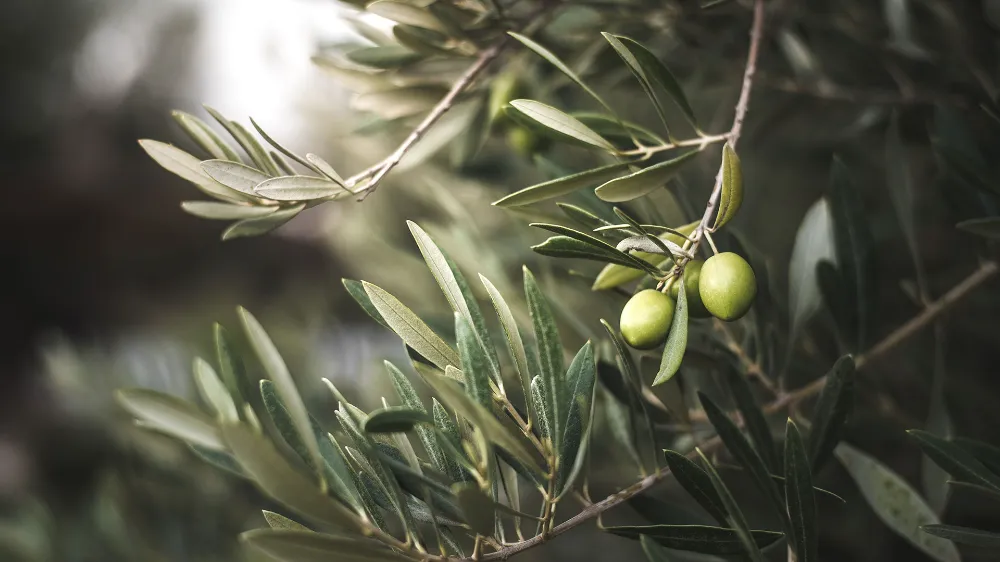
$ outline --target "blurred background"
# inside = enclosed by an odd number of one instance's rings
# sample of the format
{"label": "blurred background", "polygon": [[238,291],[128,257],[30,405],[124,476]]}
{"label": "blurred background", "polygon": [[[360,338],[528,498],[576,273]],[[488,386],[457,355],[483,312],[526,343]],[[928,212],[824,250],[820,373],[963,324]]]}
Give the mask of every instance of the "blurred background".
{"label": "blurred background", "polygon": [[[248,115],[294,149],[319,153],[348,174],[379,160],[394,144],[352,107],[346,85],[310,61],[322,46],[357,40],[345,7],[328,0],[5,0],[0,12],[0,181],[8,195],[0,206],[0,469],[0,561],[241,561],[235,535],[260,524],[261,499],[248,485],[198,462],[184,446],[134,429],[111,399],[115,387],[146,386],[193,398],[191,359],[209,353],[212,321],[234,325],[237,304],[253,310],[273,334],[314,410],[334,406],[317,381],[328,376],[347,388],[361,382],[359,403],[373,407],[388,386],[377,373],[381,359],[403,354],[396,339],[362,315],[340,286],[341,277],[365,278],[386,287],[420,313],[440,309],[444,302],[410,242],[403,219],[419,220],[459,263],[515,291],[520,263],[529,263],[549,286],[566,275],[564,266],[533,256],[526,248],[540,239],[520,216],[488,206],[497,197],[539,180],[530,162],[493,143],[457,175],[439,161],[421,165],[361,205],[330,205],[306,212],[271,236],[220,242],[223,225],[181,213],[178,203],[198,197],[191,186],[153,164],[135,141],[144,137],[183,144],[170,112],[179,108],[204,117],[203,102],[244,123]],[[765,51],[768,55],[743,142],[750,194],[739,226],[763,252],[781,294],[793,235],[807,207],[825,190],[831,155],[839,151],[856,169],[874,239],[872,250],[878,272],[873,309],[873,333],[880,337],[920,310],[912,297],[913,265],[884,176],[882,133],[897,109],[914,162],[918,246],[932,295],[939,295],[969,272],[984,249],[953,231],[953,223],[983,209],[995,213],[995,199],[972,196],[953,180],[936,173],[924,125],[950,115],[972,130],[989,165],[994,137],[977,100],[996,98],[998,2],[927,2],[854,2],[829,20],[835,1],[781,11]],[[920,456],[897,437],[903,428],[925,426],[939,372],[948,372],[946,393],[956,434],[999,440],[997,283],[993,281],[949,316],[937,335],[920,334],[878,367],[879,381],[866,386],[871,401],[855,425],[880,429],[854,432],[855,441],[880,451],[907,479],[920,481]],[[661,22],[697,110],[711,126],[727,124],[746,39],[746,10],[715,19]],[[918,560],[920,554],[880,526],[855,493],[850,507],[833,514],[831,541],[847,560]],[[565,311],[593,307],[566,331],[579,342],[600,330],[597,317],[614,317],[621,300],[590,304],[585,280],[558,303]],[[613,545],[604,558],[640,555],[635,546],[601,535],[548,548],[548,556],[594,558],[594,544]],[[906,37],[894,7],[915,4],[913,37],[934,50],[924,59],[887,46]],[[829,363],[829,331],[821,330],[803,367],[818,376]],[[580,16],[561,31],[581,45],[596,41],[599,23]],[[972,501],[964,520],[998,524],[1000,519]],[[834,78],[803,89],[788,81],[811,73]],[[609,94],[619,106],[637,90],[617,90],[612,79]],[[682,205],[703,191],[683,185]],[[723,57],[700,66],[704,50]],[[706,164],[696,173],[709,178],[715,166]],[[855,543],[858,534],[872,537],[863,547]]]}

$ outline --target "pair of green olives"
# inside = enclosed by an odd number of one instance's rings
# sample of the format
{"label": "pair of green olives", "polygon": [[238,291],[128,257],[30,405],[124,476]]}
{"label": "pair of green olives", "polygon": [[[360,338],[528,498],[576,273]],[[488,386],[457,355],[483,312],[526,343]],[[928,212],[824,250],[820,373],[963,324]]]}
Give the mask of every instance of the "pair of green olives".
{"label": "pair of green olives", "polygon": [[[695,260],[688,262],[684,271],[684,284],[689,316],[699,318],[713,316],[725,321],[734,321],[745,315],[753,304],[757,290],[755,275],[749,264],[736,253],[719,253],[705,261]],[[680,283],[675,283],[671,288],[669,295],[653,289],[647,289],[633,295],[623,308],[620,321],[621,334],[629,345],[637,349],[652,349],[662,344],[666,339],[673,320]]]}

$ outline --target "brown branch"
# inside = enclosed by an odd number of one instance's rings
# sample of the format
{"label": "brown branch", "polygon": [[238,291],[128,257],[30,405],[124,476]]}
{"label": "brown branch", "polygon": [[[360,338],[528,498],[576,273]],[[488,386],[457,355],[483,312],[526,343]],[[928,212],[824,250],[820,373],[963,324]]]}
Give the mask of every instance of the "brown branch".
{"label": "brown branch", "polygon": [[[951,307],[1000,271],[1000,266],[994,261],[988,261],[937,300],[930,303],[917,315],[891,333],[869,350],[856,358],[856,365],[859,369],[883,355],[917,332],[933,322]],[[826,382],[826,375],[807,385],[782,396],[764,408],[766,413],[776,412],[790,405],[817,394],[822,390]]]}

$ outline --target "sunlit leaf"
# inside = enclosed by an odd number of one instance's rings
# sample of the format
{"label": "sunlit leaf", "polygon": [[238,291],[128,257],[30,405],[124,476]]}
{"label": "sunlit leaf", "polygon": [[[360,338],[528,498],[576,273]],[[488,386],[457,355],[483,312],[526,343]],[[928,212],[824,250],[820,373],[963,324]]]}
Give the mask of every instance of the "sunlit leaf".
{"label": "sunlit leaf", "polygon": [[553,107],[534,100],[521,99],[511,101],[510,105],[522,116],[540,125],[545,129],[555,132],[559,138],[564,138],[574,140],[586,145],[590,145],[610,151],[615,150],[613,145],[597,133],[575,118]]}
{"label": "sunlit leaf", "polygon": [[215,220],[236,220],[262,217],[276,212],[279,207],[271,206],[255,206],[206,201],[185,201],[181,203],[181,208],[187,213],[201,218]]}
{"label": "sunlit leaf", "polygon": [[215,412],[220,421],[229,422],[238,422],[240,418],[234,401],[227,388],[211,365],[201,358],[196,358],[194,362],[194,374],[197,385],[202,396]]}
{"label": "sunlit leaf", "polygon": [[236,122],[229,120],[216,110],[208,106],[204,106],[205,110],[224,128],[250,157],[255,166],[266,173],[272,175],[279,175],[279,171],[268,153],[264,148],[243,126]]}
{"label": "sunlit leaf", "polygon": [[209,160],[201,163],[201,168],[209,177],[230,188],[249,195],[256,195],[254,188],[261,183],[269,179],[269,176],[256,169],[241,163],[224,160]]}
{"label": "sunlit leaf", "polygon": [[397,45],[388,45],[386,46],[364,47],[346,53],[346,57],[352,62],[365,66],[383,69],[397,68],[408,65],[425,57],[405,47]]}
{"label": "sunlit leaf", "polygon": [[430,12],[412,4],[394,0],[378,0],[365,6],[367,11],[398,23],[439,31],[445,30],[440,21]]}
{"label": "sunlit leaf", "polygon": [[417,424],[424,423],[433,424],[433,418],[424,412],[415,409],[403,407],[388,407],[371,412],[365,422],[363,430],[368,433],[399,433],[411,431]]}
{"label": "sunlit leaf", "polygon": [[274,512],[263,510],[262,513],[269,526],[273,529],[295,530],[304,531],[310,531],[307,527],[284,516]]}
{"label": "sunlit leaf", "polygon": [[305,203],[283,208],[262,217],[243,219],[233,224],[222,233],[222,240],[229,240],[242,237],[258,236],[267,233],[283,225],[299,214],[305,207]]}
{"label": "sunlit leaf", "polygon": [[138,141],[140,145],[153,160],[166,170],[193,184],[206,194],[220,200],[234,202],[243,202],[249,200],[246,195],[224,185],[215,180],[201,168],[201,160],[169,144],[151,140],[145,139]]}
{"label": "sunlit leaf", "polygon": [[198,146],[210,154],[213,158],[240,162],[239,156],[207,123],[195,116],[182,111],[175,111],[171,114],[175,120]]}
{"label": "sunlit leaf", "polygon": [[202,412],[194,405],[175,396],[151,390],[134,388],[119,390],[116,396],[119,403],[130,413],[141,421],[143,425],[150,428],[203,447],[216,450],[224,449],[217,427],[212,418]]}
{"label": "sunlit leaf", "polygon": [[920,532],[921,526],[939,523],[936,515],[920,496],[903,478],[875,459],[845,443],[841,443],[836,447],[835,454],[858,486],[862,495],[881,520],[897,533],[925,553],[940,562],[958,562],[961,558],[951,542]]}
{"label": "sunlit leaf", "polygon": [[686,153],[673,159],[649,166],[639,171],[607,182],[596,188],[595,192],[601,200],[611,202],[624,202],[640,197],[666,185],[668,181],[678,174],[683,164],[691,160],[699,152],[695,150]]}
{"label": "sunlit leaf", "polygon": [[339,198],[350,196],[350,192],[331,180],[324,178],[304,176],[283,176],[264,180],[253,189],[255,193],[269,199],[280,201],[301,201],[325,198]]}
{"label": "sunlit leaf", "polygon": [[373,305],[386,322],[403,341],[442,370],[449,365],[460,365],[458,354],[409,309],[393,296],[375,285],[362,281],[363,286]]}

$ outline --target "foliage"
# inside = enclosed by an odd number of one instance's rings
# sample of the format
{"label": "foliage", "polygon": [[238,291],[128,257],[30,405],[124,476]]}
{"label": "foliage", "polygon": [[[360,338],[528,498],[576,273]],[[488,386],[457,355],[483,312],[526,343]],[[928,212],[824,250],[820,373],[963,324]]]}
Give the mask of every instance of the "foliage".
{"label": "foliage", "polygon": [[[310,206],[369,197],[396,167],[450,146],[457,169],[502,132],[541,169],[558,170],[546,151],[586,152],[589,168],[562,172],[496,200],[493,206],[546,218],[530,224],[550,236],[530,249],[541,256],[602,264],[588,279],[591,302],[653,289],[676,299],[658,355],[634,352],[611,323],[580,347],[568,345],[559,294],[523,267],[523,297],[479,274],[480,289],[420,225],[408,223],[411,235],[451,311],[434,320],[421,316],[388,290],[367,281],[343,280],[349,294],[369,316],[403,340],[410,366],[385,365],[399,399],[366,413],[326,380],[336,406],[337,429],[325,427],[307,410],[277,349],[253,315],[241,309],[244,332],[269,377],[260,384],[264,416],[238,390],[257,384],[226,366],[239,363],[220,342],[217,374],[209,361],[196,361],[196,377],[211,415],[174,397],[139,389],[121,391],[119,400],[143,425],[191,443],[210,461],[245,477],[288,510],[268,517],[271,528],[244,533],[245,542],[281,560],[505,559],[595,518],[603,531],[639,541],[651,562],[669,559],[676,551],[764,560],[784,551],[800,562],[818,561],[827,502],[840,497],[816,485],[831,458],[837,458],[885,525],[935,561],[960,560],[955,543],[990,548],[998,541],[990,532],[939,524],[940,510],[880,460],[841,440],[858,396],[857,371],[920,330],[998,271],[991,260],[935,300],[926,282],[919,242],[912,167],[899,116],[891,114],[883,137],[888,194],[915,271],[918,314],[872,346],[872,231],[851,170],[839,156],[831,159],[827,193],[812,203],[794,234],[784,300],[767,263],[739,229],[738,215],[754,190],[738,150],[764,39],[765,3],[753,2],[745,68],[739,94],[728,131],[707,134],[682,85],[654,47],[624,34],[650,36],[641,24],[615,25],[629,4],[558,5],[541,2],[412,2],[377,0],[364,10],[396,22],[391,37],[357,19],[356,28],[372,44],[330,47],[317,60],[339,76],[360,86],[354,107],[380,115],[380,126],[411,131],[384,160],[346,179],[318,156],[291,153],[254,124],[269,149],[238,124],[210,111],[247,157],[193,115],[177,114],[182,129],[212,158],[203,160],[162,142],[142,141],[150,157],[218,202],[186,202],[184,210],[206,218],[234,221],[222,238],[259,235],[279,227]],[[1000,488],[996,452],[985,444],[948,440],[917,432],[920,447],[961,485],[995,495]],[[711,318],[690,314],[705,293],[707,265],[694,293],[684,288],[688,263],[721,252],[749,265],[738,287],[725,287],[712,297],[756,301],[752,310]],[[994,198],[987,163],[969,144],[961,121],[941,106],[932,132],[942,169]],[[716,171],[703,206],[677,220],[663,219],[655,201],[708,154]],[[579,52],[549,44],[545,31],[589,15],[611,28],[598,48],[613,54],[583,71]],[[591,79],[612,67],[633,78],[657,118],[653,125],[632,123]],[[822,95],[838,93],[792,26],[770,30],[803,87]],[[632,462],[622,470],[638,481],[614,483],[618,491],[597,502],[589,495],[597,461],[590,453],[606,438]],[[645,493],[670,477],[703,509],[680,521]],[[907,3],[886,2],[894,48],[917,60],[928,55],[910,33]],[[604,512],[627,502],[649,522],[644,525],[603,525]],[[993,241],[998,236],[995,217],[962,220],[958,228]],[[730,483],[722,458],[732,459],[750,483],[755,503]],[[747,16],[741,5],[698,7],[700,13]],[[516,78],[544,73],[561,96]],[[556,510],[572,497],[584,507],[560,523]],[[479,295],[488,295],[498,320],[483,312]],[[570,111],[580,98],[600,110]],[[429,404],[421,395],[419,380],[433,392]],[[773,426],[778,413],[786,414],[783,432]],[[569,316],[587,326],[586,310]],[[562,215],[545,212],[553,201]],[[646,374],[643,359],[657,366]]]}

